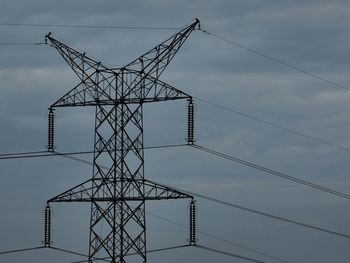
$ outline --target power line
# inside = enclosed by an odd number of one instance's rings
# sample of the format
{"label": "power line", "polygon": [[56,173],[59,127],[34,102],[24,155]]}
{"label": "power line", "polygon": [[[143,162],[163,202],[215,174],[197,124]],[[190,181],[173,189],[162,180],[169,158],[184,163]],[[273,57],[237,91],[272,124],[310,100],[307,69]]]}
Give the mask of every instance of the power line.
{"label": "power line", "polygon": [[[289,223],[301,226],[312,229],[330,234],[347,238],[350,238],[350,235],[345,234],[338,232],[315,226],[286,218],[267,213],[242,206],[221,200],[217,199],[197,193],[177,188],[175,188],[179,191],[180,191],[205,199],[218,203],[236,208],[260,215],[278,220]],[[85,164],[91,165],[91,163],[86,163],[86,160],[82,160]],[[73,160],[78,161],[76,157],[75,159]],[[198,145],[194,145],[197,146],[198,148]],[[155,148],[155,146],[152,147]]]}
{"label": "power line", "polygon": [[[261,56],[265,58],[305,74],[317,79],[328,83],[336,87],[341,88],[346,90],[350,90],[350,88],[336,82],[330,80],[323,77],[307,71],[283,61],[275,58],[253,49],[246,46],[241,43],[234,41],[202,29],[199,30],[206,34],[207,34],[236,46],[237,46],[257,55]],[[212,105],[228,111],[232,112],[241,116],[255,120],[268,125],[300,136],[338,148],[346,151],[350,151],[350,148],[335,144],[326,140],[313,136],[308,135],[298,131],[288,128],[282,126],[256,117],[218,104],[209,101],[201,98],[195,98],[201,101]]]}
{"label": "power line", "polygon": [[152,253],[171,250],[182,248],[190,247],[192,246],[187,244],[185,245],[174,246],[172,247],[162,248],[150,250],[147,251],[147,253]]}
{"label": "power line", "polygon": [[[40,246],[38,247],[28,248],[12,250],[5,251],[1,251],[0,254],[0,255],[14,253],[18,253],[22,252],[35,250],[42,249],[51,249],[66,253],[80,256],[84,257],[88,257],[88,256],[82,253],[77,252],[70,250],[60,248],[52,246],[49,247],[45,246]],[[108,262],[107,260],[99,258],[94,258],[96,257],[92,258],[95,260],[97,259],[102,260]]]}
{"label": "power line", "polygon": [[344,146],[338,145],[318,137],[308,135],[302,132],[289,128],[280,125],[260,118],[254,116],[225,106],[212,102],[208,100],[196,97],[194,97],[195,99],[224,110],[228,111],[240,116],[251,119],[270,126],[293,134],[307,138],[317,142],[325,144],[342,150],[349,151],[350,151],[350,148]]}
{"label": "power line", "polygon": [[248,257],[243,256],[236,254],[224,251],[216,249],[201,245],[195,245],[195,247],[209,251],[220,254],[232,257],[241,259],[252,262],[260,263],[264,263],[266,262],[262,261]]}
{"label": "power line", "polygon": [[[229,202],[211,197],[190,191],[181,189],[179,188],[175,188],[179,191],[211,201],[217,203],[238,209],[270,218],[284,222],[300,226],[318,231],[346,238],[350,238],[350,235],[330,230],[309,224],[279,216],[253,209]],[[210,234],[205,233],[207,235],[228,243],[232,243],[233,245],[233,242],[227,241]],[[271,256],[264,253],[265,255],[266,256],[271,257]],[[182,225],[181,224],[174,222],[178,225]],[[282,261],[279,259],[274,257],[274,258],[279,260]],[[166,220],[170,222],[172,221],[170,220]],[[199,232],[203,234],[204,234],[204,232]],[[256,254],[256,251],[251,251],[255,252]]]}
{"label": "power line", "polygon": [[[72,261],[69,263],[82,263],[89,262],[88,258],[87,260],[84,260]],[[98,260],[99,260],[99,258],[95,259]],[[101,260],[103,260],[102,258]],[[87,256],[87,255],[86,254],[86,256]]]}
{"label": "power line", "polygon": [[[260,263],[264,263],[266,262],[262,261],[243,256],[236,254],[231,253],[207,247],[208,246],[197,245],[193,246],[188,244],[186,245],[182,245],[169,247],[156,249],[146,251],[148,252],[146,253],[152,253],[165,251],[183,248],[190,247],[196,247],[207,250],[213,252],[222,254],[228,256],[242,259],[253,262]],[[68,250],[56,248],[54,247],[50,247],[50,248],[77,255],[87,257],[87,255],[86,255]],[[70,263],[81,263],[88,262],[88,260],[79,260],[81,261],[76,261]],[[102,260],[107,262],[107,258],[95,258],[95,260]],[[135,254],[137,253],[132,253],[127,256],[130,256]]]}
{"label": "power line", "polygon": [[192,145],[193,148],[206,152],[219,157],[225,159],[244,165],[264,172],[280,177],[293,182],[308,186],[309,187],[331,194],[348,199],[350,199],[350,195],[329,188],[304,180],[294,177],[288,175],[284,173],[280,172],[261,166],[254,163],[250,162],[219,152],[202,146],[196,145]]}
{"label": "power line", "polygon": [[[192,245],[185,244],[187,245],[181,245],[169,247],[155,249],[149,250],[148,249],[146,253],[152,253],[159,252],[163,251],[174,250],[182,248],[190,247]],[[81,261],[76,261],[70,263],[84,263],[90,261],[88,260],[79,260]],[[102,260],[107,261],[108,258],[95,258],[95,260]],[[131,256],[137,254],[135,253],[131,253],[126,256]],[[86,254],[85,256],[87,257]]]}
{"label": "power line", "polygon": [[41,249],[45,249],[47,248],[57,250],[63,252],[72,254],[82,256],[87,257],[87,255],[80,253],[69,250],[64,249],[56,247],[50,246],[51,247],[41,246],[37,246],[39,247],[26,248],[22,249],[18,249],[5,251],[1,251],[0,254],[1,255],[14,253],[18,253],[28,251],[36,250]]}
{"label": "power line", "polygon": [[9,156],[25,155],[30,154],[36,154],[47,153],[47,150],[42,150],[40,151],[34,151],[22,152],[8,153],[4,153],[0,154],[0,157]]}
{"label": "power line", "polygon": [[77,158],[77,157],[62,153],[55,151],[54,153],[59,156],[61,156],[68,159],[76,161],[81,163],[86,164],[93,166],[93,162],[79,158]]}
{"label": "power line", "polygon": [[[95,152],[91,150],[89,151],[65,152],[65,153],[61,152],[35,151],[24,152],[14,153],[6,153],[0,154],[0,160],[22,159],[31,158],[45,157],[60,156],[64,156],[64,157],[72,155],[78,155],[91,154]],[[179,147],[187,146],[187,144],[169,144],[169,145],[147,146],[146,146],[142,148],[146,150],[155,149],[161,149]],[[81,162],[88,162],[86,161],[81,159],[77,159]],[[74,157],[66,157],[70,159],[74,159]]]}
{"label": "power line", "polygon": [[45,27],[66,28],[70,28],[91,29],[113,29],[134,30],[177,30],[181,28],[175,27],[155,27],[135,26],[115,26],[109,25],[111,26],[97,25],[82,25],[62,24],[43,24],[23,23],[0,23],[0,26],[10,26],[31,27]]}
{"label": "power line", "polygon": [[[47,248],[55,250],[69,254],[80,256],[88,258],[89,256],[85,254],[78,252],[77,252],[70,250],[60,248],[52,246],[48,247]],[[96,260],[100,260],[106,262],[110,262],[106,259],[108,258],[104,258],[92,257],[91,259],[95,261]],[[89,262],[89,260],[83,260],[81,261],[76,261],[79,262]]]}
{"label": "power line", "polygon": [[[345,198],[350,199],[350,195],[328,188],[321,186],[305,180],[299,179],[277,171],[267,168],[258,165],[226,154],[221,153],[205,147],[197,145],[193,145],[192,147],[219,157],[242,164],[279,177],[298,183],[320,190],[325,192]],[[42,154],[41,151],[36,152],[32,152],[33,154],[26,154],[17,156],[13,153],[8,156],[4,154],[0,155],[0,160],[30,158],[42,157],[55,156],[62,156],[85,164],[92,165],[90,161],[85,160],[71,156],[69,155],[77,155],[82,154],[93,153],[93,151],[85,151],[64,153],[56,152],[47,152]],[[173,147],[179,147],[186,146],[186,144],[175,144],[171,145],[164,145],[156,146],[144,147],[144,149],[159,149]]]}
{"label": "power line", "polygon": [[228,202],[214,198],[182,189],[176,188],[177,190],[205,199],[218,203],[236,208],[249,212],[257,214],[274,219],[289,223],[301,226],[315,230],[330,234],[347,238],[350,238],[350,235],[334,231],[319,227],[308,224],[294,220],[278,216],[264,212],[253,209],[248,208],[240,205]]}
{"label": "power line", "polygon": [[[345,151],[350,151],[350,148],[335,144],[326,140],[313,136],[308,135],[299,131],[284,127],[278,124],[273,123],[257,117],[229,108],[207,100],[196,97],[196,99],[206,103],[217,107],[231,112],[244,117],[251,119],[288,132],[319,142],[327,145],[332,146]],[[35,42],[31,43],[11,42],[7,43],[0,43],[0,46],[10,46],[33,45],[39,45],[44,44]],[[134,29],[145,28],[143,27],[111,27],[107,26],[104,28],[115,28],[130,29]],[[6,25],[19,25],[38,26],[42,25],[22,24],[3,24]],[[100,28],[105,26],[68,26],[69,27],[95,27]],[[170,28],[146,28],[149,29],[172,29]],[[208,34],[215,35],[204,30],[200,30]],[[58,26],[64,26],[62,25],[55,25]],[[233,42],[236,44],[238,42]]]}
{"label": "power line", "polygon": [[[48,248],[62,252],[69,254],[70,254],[76,255],[84,257],[89,257],[85,254],[69,250],[56,247],[52,246],[48,247],[46,248]],[[100,259],[99,257],[99,260],[107,261],[106,260]]]}
{"label": "power line", "polygon": [[[253,213],[257,214],[274,219],[293,224],[301,226],[315,230],[330,234],[347,238],[350,238],[350,235],[345,234],[338,232],[315,226],[301,222],[294,220],[278,216],[264,212],[249,208],[232,203],[221,200],[190,191],[172,187],[173,189],[195,196],[214,202],[224,205],[247,211]],[[151,181],[149,180],[149,182],[153,182]],[[163,185],[166,186],[164,183]]]}
{"label": "power line", "polygon": [[38,42],[0,42],[0,46],[36,46],[41,45],[44,43]]}
{"label": "power line", "polygon": [[4,251],[0,251],[0,255],[15,253],[23,252],[28,251],[38,250],[41,249],[46,248],[43,246],[37,246],[39,247],[35,247],[27,248],[19,249]]}
{"label": "power line", "polygon": [[[0,160],[4,160],[21,159],[35,158],[44,157],[50,157],[59,155],[63,155],[67,154],[69,153],[60,154],[55,153],[53,152],[43,151],[42,153],[40,152],[34,153],[36,152],[25,154],[15,154],[15,153],[8,155],[5,154],[0,157]],[[90,151],[88,152],[72,152],[68,154],[74,155],[77,154],[83,154],[90,153]]]}
{"label": "power line", "polygon": [[[246,46],[241,43],[237,42],[207,31],[202,29],[199,30],[204,33],[226,42],[244,49],[250,52],[285,66],[297,71],[305,74],[317,79],[328,83],[336,87],[341,88],[346,90],[350,90],[350,88],[343,85],[335,82],[323,77],[300,68],[278,59]],[[43,24],[21,23],[0,23],[0,26],[10,26],[33,27],[45,27],[68,28],[95,29],[111,29],[134,30],[178,30],[178,27],[155,27],[133,26],[114,26],[92,25],[82,25],[60,24]],[[40,45],[44,43],[20,43],[14,42],[12,43],[4,43],[0,45],[6,45],[10,46],[19,45]]]}
{"label": "power line", "polygon": [[[149,250],[148,249],[147,253],[152,253],[171,250],[188,247],[191,246],[187,244],[185,245],[181,245],[169,247],[155,249]],[[69,250],[51,246],[50,247],[46,247],[48,248],[56,250],[70,254],[76,255],[84,257],[88,257],[88,255],[81,253]],[[101,260],[107,262],[109,262],[109,258],[105,257],[106,258],[101,258],[93,257],[93,260]],[[71,263],[81,263],[90,261],[88,260],[81,260],[79,261],[75,261]],[[138,254],[136,253],[131,253],[127,255],[130,256]]]}
{"label": "power line", "polygon": [[[91,165],[93,166],[93,162],[74,157],[75,156],[70,156],[71,154],[62,153],[55,151],[54,153],[57,155],[79,162],[86,164]],[[174,144],[170,145],[166,145],[154,146],[144,147],[144,149],[160,149],[171,148],[178,147],[189,146],[186,144]],[[93,153],[92,151],[91,153]]]}
{"label": "power line", "polygon": [[[203,235],[222,242],[230,245],[235,247],[239,247],[240,248],[268,258],[279,261],[280,262],[287,263],[291,263],[287,261],[277,257],[259,251],[240,244],[230,241],[209,233],[201,231],[197,229],[197,233],[199,233]],[[187,229],[189,227],[185,225],[164,217],[148,212],[145,213],[148,214],[154,217],[170,223]]]}
{"label": "power line", "polygon": [[231,44],[238,47],[242,48],[254,54],[258,55],[274,62],[282,65],[312,77],[314,78],[328,83],[335,87],[340,88],[346,90],[350,90],[350,88],[343,85],[335,82],[323,77],[305,70],[278,59],[246,46],[241,43],[226,38],[213,33],[209,32],[205,30],[201,29],[202,32],[206,34]]}
{"label": "power line", "polygon": [[[0,255],[15,253],[17,253],[29,251],[43,249],[51,249],[66,253],[84,257],[88,257],[88,255],[70,250],[56,247],[54,246],[47,247],[43,246],[39,246],[37,247],[26,248],[4,251],[0,251]],[[185,245],[181,245],[169,247],[148,250],[147,253],[152,253],[176,249],[183,248],[191,246],[187,244]],[[110,262],[105,258],[98,258],[94,257],[93,260],[101,260],[106,262]],[[85,260],[81,261],[76,261],[73,263],[84,262],[88,262]],[[129,254],[132,255],[134,254]]]}
{"label": "power line", "polygon": [[[242,259],[249,260],[255,262],[263,262],[261,261],[260,261],[241,256],[226,252],[202,246],[198,246],[198,247],[215,252],[223,254],[230,256],[237,257]],[[66,157],[69,158],[69,153],[50,153],[50,155],[61,155]],[[56,249],[70,253],[72,253],[67,250],[64,250],[52,247],[54,249]],[[223,157],[222,156],[223,154],[213,151],[217,154],[216,155]],[[212,153],[213,150],[211,150],[207,148],[204,148],[208,150],[208,152]],[[78,255],[84,255],[82,254],[72,252]],[[82,160],[86,163],[90,164],[89,162]],[[75,159],[76,160],[80,160],[77,158],[71,157]],[[15,157],[22,158],[24,157],[17,156]],[[203,148],[205,147],[203,147],[199,146],[197,147]],[[262,168],[264,167],[259,166],[258,167]],[[272,171],[273,170],[268,169],[268,170]],[[337,191],[332,190],[332,191],[336,192]],[[35,157],[39,157],[37,156],[32,156]],[[167,146],[165,147],[169,147],[171,146]],[[197,146],[193,146],[196,148]],[[332,189],[327,189],[329,190],[331,190]],[[253,165],[257,166],[254,164],[253,164]],[[266,169],[268,168],[263,168]],[[320,229],[319,227],[318,230]],[[153,148],[155,148],[154,146]],[[81,159],[80,161],[82,161]],[[245,162],[244,160],[243,162]],[[251,162],[250,164],[252,164]],[[256,168],[255,166],[254,168]],[[281,174],[280,172],[279,174]],[[291,180],[290,178],[289,180]],[[307,183],[309,183],[308,181]],[[324,188],[326,189],[328,188]],[[338,191],[337,193],[339,193]],[[159,249],[158,251],[160,251]]]}
{"label": "power line", "polygon": [[179,188],[175,188],[178,190],[188,194],[214,202],[220,204],[239,209],[248,212],[256,214],[270,218],[284,222],[289,223],[307,228],[334,235],[350,239],[350,235],[339,232],[334,231],[308,224],[298,221],[279,216],[268,213],[253,209],[229,202],[197,193],[191,191],[185,190]]}
{"label": "power line", "polygon": [[[207,100],[196,97],[196,99],[201,101],[231,112],[244,117],[255,120],[268,125],[300,136],[331,146],[347,151],[350,151],[350,148],[335,144],[326,140],[313,136],[308,135],[303,133],[299,131],[284,127],[278,124],[273,123],[239,111],[211,102]],[[52,25],[59,27],[80,27],[84,28],[85,27],[89,28],[93,27],[100,28],[109,28],[132,29],[178,29],[176,28],[159,28],[153,27],[155,28],[149,27],[124,27],[102,26],[90,26],[58,25]],[[0,46],[12,46],[35,45],[40,45],[44,43],[38,43],[34,42],[30,43],[12,42],[6,43],[0,43]],[[48,26],[50,25],[30,24],[22,24],[0,23],[0,25],[5,25],[28,26]],[[218,37],[217,35],[208,32],[202,29],[201,31],[213,36]],[[244,46],[236,42],[233,43],[238,44],[242,47]],[[294,70],[297,67],[292,66]],[[232,40],[225,39],[225,40],[230,41]],[[337,84],[341,86],[343,85]]]}
{"label": "power line", "polygon": [[[71,254],[85,257],[89,257],[87,255],[82,253],[60,248],[53,246],[48,247],[42,246],[38,247],[20,249],[4,251],[0,251],[0,255],[6,254],[23,252],[28,251],[41,249],[45,248],[49,248],[55,250]],[[277,260],[282,262],[289,263],[286,261],[278,258],[246,247],[232,242],[218,237],[211,234],[206,233],[202,231],[197,231],[197,232],[207,236],[218,240],[247,250],[251,252]],[[183,248],[191,246],[187,244],[185,245],[181,245],[163,248],[148,250],[147,253],[152,253]],[[172,220],[147,212],[147,214],[165,221],[182,227],[186,228],[188,227],[183,224],[181,224]],[[75,261],[71,263],[80,263],[87,262],[87,260],[81,260],[79,261]],[[96,260],[102,260],[106,261],[106,258],[93,258]]]}

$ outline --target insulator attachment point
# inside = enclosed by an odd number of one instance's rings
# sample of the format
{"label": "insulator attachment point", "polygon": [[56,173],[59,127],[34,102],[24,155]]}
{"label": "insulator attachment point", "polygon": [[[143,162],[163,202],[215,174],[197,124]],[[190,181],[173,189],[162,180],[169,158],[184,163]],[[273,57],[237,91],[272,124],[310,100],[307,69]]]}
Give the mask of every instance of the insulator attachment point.
{"label": "insulator attachment point", "polygon": [[197,30],[201,30],[201,26],[200,21],[198,18],[195,18],[195,22],[197,26]]}
{"label": "insulator attachment point", "polygon": [[50,32],[46,34],[45,37],[45,44],[48,44],[48,39],[52,33]]}

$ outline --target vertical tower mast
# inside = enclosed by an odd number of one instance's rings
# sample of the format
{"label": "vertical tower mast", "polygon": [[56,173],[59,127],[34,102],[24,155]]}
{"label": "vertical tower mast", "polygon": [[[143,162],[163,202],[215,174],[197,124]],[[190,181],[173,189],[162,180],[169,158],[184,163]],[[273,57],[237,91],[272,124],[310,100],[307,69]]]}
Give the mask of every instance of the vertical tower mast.
{"label": "vertical tower mast", "polygon": [[[92,106],[96,108],[95,119],[95,131],[93,165],[93,174],[92,178],[52,198],[47,202],[91,202],[89,254],[89,262],[95,262],[101,259],[108,262],[127,262],[130,257],[130,262],[146,262],[146,238],[145,201],[152,200],[187,198],[194,198],[189,195],[159,184],[144,179],[143,120],[143,103],[182,99],[192,100],[191,96],[159,80],[161,74],[170,62],[191,32],[199,26],[198,19],[143,55],[121,68],[109,68],[53,38],[50,33],[46,37],[46,42],[54,46],[80,79],[80,83],[49,107],[51,112],[58,107]],[[53,138],[53,123],[51,119],[52,124],[49,129],[49,138]],[[54,151],[53,139],[49,142],[49,151]]]}

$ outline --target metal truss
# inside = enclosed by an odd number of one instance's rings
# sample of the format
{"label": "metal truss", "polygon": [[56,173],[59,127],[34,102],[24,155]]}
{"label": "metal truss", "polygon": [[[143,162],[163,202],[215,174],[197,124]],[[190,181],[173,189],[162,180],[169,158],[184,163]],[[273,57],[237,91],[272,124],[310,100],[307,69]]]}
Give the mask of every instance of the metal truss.
{"label": "metal truss", "polygon": [[[47,201],[49,202],[91,202],[89,256],[89,262],[96,262],[95,258],[103,258],[109,262],[146,262],[146,237],[145,204],[146,200],[155,200],[189,198],[194,199],[190,195],[144,179],[143,120],[143,104],[152,102],[183,99],[193,100],[191,96],[159,80],[160,76],[192,31],[199,27],[198,19],[143,55],[121,68],[109,68],[57,40],[49,33],[46,37],[46,43],[51,44],[60,54],[80,79],[80,83],[50,106],[50,112],[56,108],[65,107],[88,106],[94,106],[96,110],[95,117],[95,131],[93,165],[93,174],[92,178]],[[52,152],[54,146],[52,141],[48,147]],[[49,139],[53,137],[49,129]]]}
{"label": "metal truss", "polygon": [[[156,183],[145,180],[136,180],[132,183],[145,187],[144,194],[139,191],[135,191],[140,187],[135,187],[126,192],[124,197],[118,196],[113,199],[109,196],[106,190],[112,188],[114,182],[110,180],[104,180],[100,178],[98,179],[90,179],[48,200],[49,203],[56,202],[95,202],[118,201],[125,200],[129,201],[134,200],[167,200],[171,199],[192,198],[192,196],[185,193],[180,192],[169,187]],[[104,193],[99,196],[94,193],[99,190]],[[117,184],[121,184],[121,179],[117,180]],[[96,189],[95,185],[100,186]]]}

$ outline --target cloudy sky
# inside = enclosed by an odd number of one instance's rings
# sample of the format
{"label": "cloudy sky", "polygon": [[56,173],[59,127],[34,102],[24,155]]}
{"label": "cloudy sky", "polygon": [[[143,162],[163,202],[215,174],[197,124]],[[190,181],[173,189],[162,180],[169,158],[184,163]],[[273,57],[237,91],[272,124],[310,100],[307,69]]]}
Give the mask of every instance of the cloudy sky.
{"label": "cloudy sky", "polygon": [[[90,55],[108,66],[123,66],[174,33],[175,29],[141,30],[53,27],[52,24],[75,25],[178,28],[191,23],[195,17],[199,18],[203,29],[344,86],[341,88],[287,67],[199,31],[193,32],[162,76],[162,80],[194,96],[337,145],[350,148],[350,93],[349,56],[350,38],[350,5],[348,1],[229,0],[168,0],[122,1],[118,0],[26,1],[0,1],[0,153],[44,150],[47,143],[47,107],[78,83],[78,79],[55,50],[48,45],[3,45],[7,43],[29,43],[42,42],[46,32],[52,32],[55,38]],[[350,234],[349,200],[332,195],[278,178],[193,149],[185,147],[145,151],[145,174],[146,178],[274,214],[344,233]],[[196,133],[197,143],[257,164],[346,193],[350,193],[349,173],[349,150],[321,143],[233,113],[197,100],[196,105]],[[91,177],[92,170],[90,166],[60,157],[1,160],[0,209],[0,251],[40,245],[43,235],[43,211],[46,200]],[[198,199],[198,230],[291,262],[307,263],[346,262],[350,255],[349,240],[303,228]],[[145,146],[183,143],[186,135],[186,103],[181,101],[145,105]],[[187,243],[187,230],[153,216],[158,215],[186,225],[188,203],[184,201],[147,203],[148,249]],[[86,253],[88,248],[89,206],[85,204],[55,204],[53,208],[53,240],[56,246]],[[66,108],[56,111],[56,147],[60,152],[92,150],[94,117],[93,109]],[[163,262],[166,256],[168,263],[183,262],[246,262],[194,248],[149,254],[149,262]],[[0,262],[70,262],[83,258],[54,251],[39,251],[0,256]],[[212,247],[270,262],[281,262],[199,234],[199,243]],[[37,27],[6,25],[11,23],[43,25]],[[81,156],[88,160],[91,156]]]}

